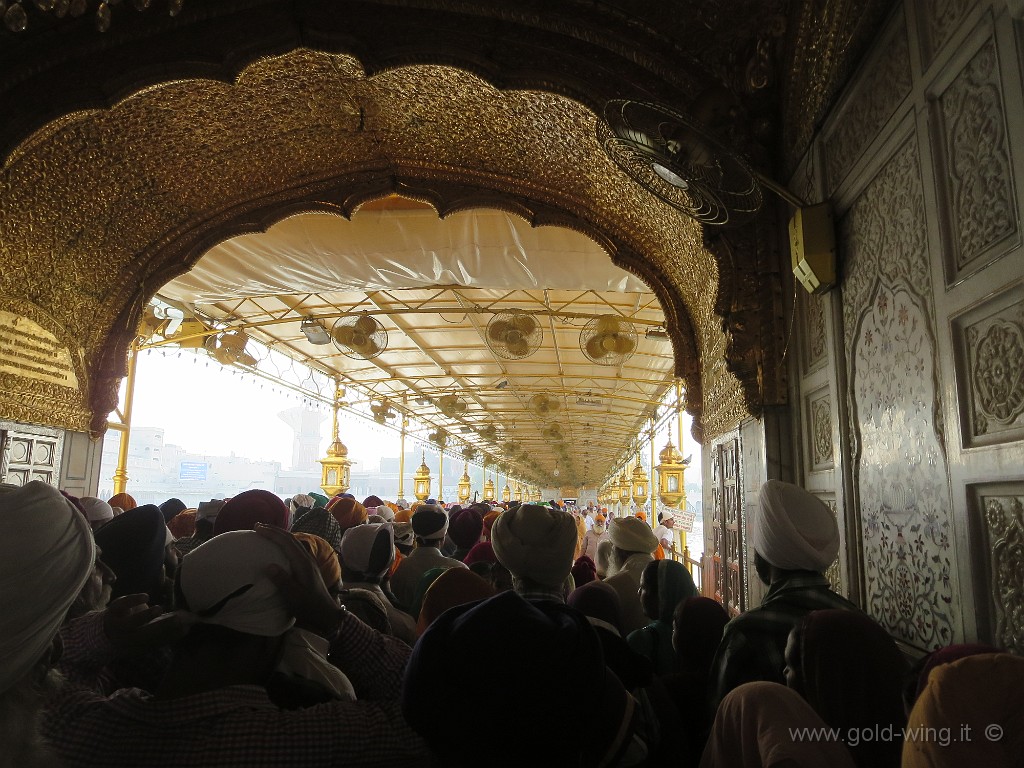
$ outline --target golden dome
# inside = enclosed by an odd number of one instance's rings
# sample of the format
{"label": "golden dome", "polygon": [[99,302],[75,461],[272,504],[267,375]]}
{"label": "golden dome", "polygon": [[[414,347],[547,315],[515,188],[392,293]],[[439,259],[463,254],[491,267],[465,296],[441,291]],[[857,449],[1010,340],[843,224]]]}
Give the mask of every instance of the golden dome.
{"label": "golden dome", "polygon": [[659,454],[659,460],[661,464],[681,464],[683,460],[683,457],[670,440],[669,441]]}
{"label": "golden dome", "polygon": [[349,451],[345,445],[340,440],[336,439],[329,447],[327,450],[327,456],[332,457],[338,457],[342,458],[347,457]]}

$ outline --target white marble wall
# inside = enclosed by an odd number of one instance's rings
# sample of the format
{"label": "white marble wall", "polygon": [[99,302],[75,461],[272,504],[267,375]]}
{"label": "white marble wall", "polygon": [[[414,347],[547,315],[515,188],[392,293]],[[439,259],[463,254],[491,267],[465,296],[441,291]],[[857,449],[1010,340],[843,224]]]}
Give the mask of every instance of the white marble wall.
{"label": "white marble wall", "polygon": [[895,9],[883,34],[842,96],[790,184],[809,201],[831,200],[836,213],[840,283],[828,296],[798,298],[801,355],[793,362],[792,399],[798,479],[833,506],[844,530],[844,555],[833,571],[834,581],[905,643],[924,649],[964,640],[983,639],[1024,650],[1024,327],[1024,250],[1021,246],[1024,127],[1022,24],[1006,2],[909,0]]}

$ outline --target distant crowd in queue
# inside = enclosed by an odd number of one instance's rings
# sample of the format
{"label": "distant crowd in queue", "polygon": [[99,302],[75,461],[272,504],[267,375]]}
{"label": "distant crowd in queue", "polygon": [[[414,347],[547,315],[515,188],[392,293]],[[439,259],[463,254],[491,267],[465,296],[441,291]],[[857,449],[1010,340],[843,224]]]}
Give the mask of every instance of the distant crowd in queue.
{"label": "distant crowd in queue", "polygon": [[285,502],[269,491],[250,490],[188,510],[178,499],[141,507],[126,493],[110,499],[74,498],[36,480],[22,487],[0,486],[0,525],[5,531],[0,568],[0,766],[654,766],[812,768],[956,766],[1020,766],[1024,743],[1024,659],[995,647],[964,643],[935,650],[910,665],[883,627],[830,588],[824,572],[838,557],[839,535],[834,516],[818,498],[794,485],[771,480],[762,486],[749,534],[757,573],[770,588],[760,606],[733,618],[714,600],[700,595],[686,567],[672,558],[672,521],[663,519],[654,530],[638,516],[608,518],[604,509],[567,510],[560,504],[401,505],[373,496],[299,494]]}

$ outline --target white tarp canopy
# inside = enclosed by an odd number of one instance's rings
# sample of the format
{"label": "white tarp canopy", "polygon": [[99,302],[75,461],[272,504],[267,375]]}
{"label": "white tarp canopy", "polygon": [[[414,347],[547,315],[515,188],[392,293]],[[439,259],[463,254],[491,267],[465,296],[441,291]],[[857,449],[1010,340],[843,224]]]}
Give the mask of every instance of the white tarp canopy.
{"label": "white tarp canopy", "polygon": [[[414,429],[447,431],[449,453],[458,456],[469,446],[508,464],[512,477],[553,486],[600,484],[624,457],[675,379],[671,342],[657,331],[665,323],[662,309],[644,282],[617,267],[596,243],[576,232],[554,227],[533,228],[517,216],[491,210],[456,212],[441,220],[431,208],[398,197],[361,208],[350,220],[324,213],[300,214],[278,222],[265,233],[242,235],[213,247],[190,272],[163,286],[158,296],[217,329],[238,328],[274,352],[309,365],[349,388],[348,400],[407,414]],[[313,344],[300,327],[304,319],[332,335],[364,314],[378,322],[387,339],[378,334],[368,357],[336,343]],[[505,335],[487,325],[509,309],[525,312],[539,344],[518,360],[522,347],[504,345]],[[632,341],[603,343],[610,327],[627,322],[636,333]],[[587,358],[587,350],[597,353],[604,365]]]}

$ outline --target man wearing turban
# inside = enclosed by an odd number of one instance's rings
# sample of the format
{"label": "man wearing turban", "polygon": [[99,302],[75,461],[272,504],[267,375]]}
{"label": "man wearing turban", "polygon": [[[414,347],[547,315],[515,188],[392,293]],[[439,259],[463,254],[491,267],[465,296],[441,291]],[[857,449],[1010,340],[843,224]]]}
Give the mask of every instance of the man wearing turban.
{"label": "man wearing turban", "polygon": [[621,602],[624,636],[645,626],[649,621],[640,602],[638,593],[643,572],[646,566],[654,560],[653,553],[659,544],[649,524],[636,517],[613,518],[609,529],[608,536],[612,544],[609,575],[604,581],[618,593]]}
{"label": "man wearing turban", "polygon": [[[176,643],[169,673],[152,693],[136,688],[120,689],[112,697],[74,685],[50,705],[43,730],[67,765],[263,765],[344,766],[423,765],[430,759],[426,745],[402,719],[400,700],[402,676],[411,649],[396,639],[379,634],[336,603],[326,588],[317,564],[296,537],[272,525],[261,525],[256,531],[234,530],[216,536],[183,557],[176,584],[179,609],[171,616],[186,632]],[[290,680],[292,692],[315,692],[322,704],[285,710],[273,697],[270,684]],[[100,632],[94,642],[106,643]]]}
{"label": "man wearing turban", "polygon": [[0,559],[0,726],[4,734],[3,753],[9,764],[24,766],[50,764],[52,757],[47,755],[40,741],[35,722],[48,687],[54,684],[48,670],[60,649],[54,646],[54,639],[68,611],[93,574],[96,550],[88,521],[58,490],[40,481],[32,481],[21,487],[0,484],[0,524],[4,526],[3,555]]}
{"label": "man wearing turban", "polygon": [[513,577],[513,590],[527,599],[546,599],[564,603],[564,590],[573,564],[577,535],[575,522],[571,515],[546,505],[524,504],[500,515],[493,525],[491,543],[498,561],[507,568]]}
{"label": "man wearing turban", "polygon": [[416,631],[414,618],[400,609],[394,604],[397,599],[389,592],[388,575],[395,556],[394,533],[391,525],[384,523],[368,523],[350,528],[343,535],[340,552],[343,572],[343,585],[345,589],[365,589],[378,597],[387,610],[391,633],[411,646],[416,641]]}
{"label": "man wearing turban", "polygon": [[796,485],[770,479],[761,486],[758,506],[752,521],[751,541],[757,575],[769,588],[760,606],[737,616],[726,627],[711,670],[711,702],[715,707],[729,691],[743,683],[761,680],[784,684],[784,651],[790,631],[811,611],[837,608],[858,610],[854,604],[832,591],[824,573],[837,557],[840,543],[837,523],[829,508],[817,497]]}
{"label": "man wearing turban", "polygon": [[403,606],[410,607],[413,603],[417,587],[424,573],[433,568],[467,567],[463,562],[445,556],[439,551],[449,527],[449,517],[439,505],[423,504],[418,507],[411,517],[411,524],[415,539],[415,548],[400,563],[391,578],[391,588],[393,593]]}

